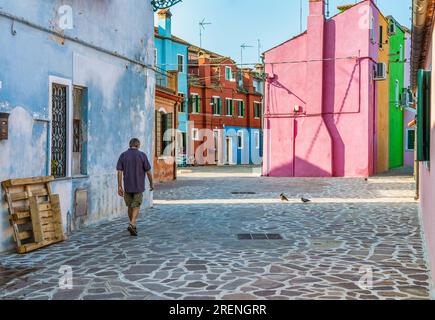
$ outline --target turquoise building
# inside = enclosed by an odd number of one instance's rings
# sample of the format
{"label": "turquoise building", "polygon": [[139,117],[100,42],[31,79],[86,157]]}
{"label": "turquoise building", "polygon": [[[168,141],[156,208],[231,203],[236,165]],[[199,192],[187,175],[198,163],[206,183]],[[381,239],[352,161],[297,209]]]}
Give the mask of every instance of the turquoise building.
{"label": "turquoise building", "polygon": [[[165,71],[178,71],[178,95],[184,96],[184,103],[180,104],[177,114],[178,125],[176,154],[177,156],[177,162],[179,166],[184,166],[187,162],[187,133],[188,111],[188,48],[190,44],[183,40],[172,35],[172,27],[171,23],[172,15],[169,9],[158,11],[157,16],[158,25],[155,29],[155,50],[156,68]],[[166,86],[167,77],[157,75],[156,79],[157,85]]]}

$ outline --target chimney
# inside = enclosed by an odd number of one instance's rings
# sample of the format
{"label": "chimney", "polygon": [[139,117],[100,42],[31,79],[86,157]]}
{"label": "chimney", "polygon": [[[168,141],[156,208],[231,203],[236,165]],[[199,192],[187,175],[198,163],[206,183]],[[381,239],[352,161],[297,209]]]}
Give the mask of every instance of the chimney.
{"label": "chimney", "polygon": [[254,91],[253,80],[252,74],[250,69],[242,69],[243,85],[244,89],[249,91],[250,92]]}
{"label": "chimney", "polygon": [[210,60],[210,56],[207,52],[199,51],[198,55],[199,77],[201,78],[201,82],[203,82],[205,86],[207,86],[211,85],[211,71]]}
{"label": "chimney", "polygon": [[324,59],[324,43],[325,21],[325,4],[324,0],[309,0],[309,14],[307,24],[307,57],[309,61],[307,64],[307,73],[311,79],[307,83],[307,89],[308,95],[307,108],[309,113],[321,114],[323,106],[323,70],[324,64],[322,60]]}
{"label": "chimney", "polygon": [[160,10],[158,13],[158,34],[163,37],[170,38],[172,37],[171,24],[172,13],[171,13],[169,9],[163,9],[165,10]]}

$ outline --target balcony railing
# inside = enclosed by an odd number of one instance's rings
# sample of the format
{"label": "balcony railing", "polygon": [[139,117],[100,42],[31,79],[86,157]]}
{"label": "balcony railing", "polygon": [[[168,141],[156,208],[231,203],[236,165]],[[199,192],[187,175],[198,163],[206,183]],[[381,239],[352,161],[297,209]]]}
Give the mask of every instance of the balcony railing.
{"label": "balcony railing", "polygon": [[151,3],[155,12],[161,9],[165,9],[169,8],[182,1],[183,0],[151,0]]}

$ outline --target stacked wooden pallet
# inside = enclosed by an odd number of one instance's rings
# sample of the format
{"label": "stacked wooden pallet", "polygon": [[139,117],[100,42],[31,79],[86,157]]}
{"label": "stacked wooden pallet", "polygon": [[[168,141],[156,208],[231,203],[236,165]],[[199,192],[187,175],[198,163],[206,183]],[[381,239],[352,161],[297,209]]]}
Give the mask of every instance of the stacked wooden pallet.
{"label": "stacked wooden pallet", "polygon": [[5,198],[8,205],[9,213],[9,219],[14,232],[14,239],[17,245],[17,249],[18,253],[26,253],[67,239],[63,231],[62,217],[61,212],[59,195],[52,194],[50,183],[55,179],[52,177],[36,177],[38,178],[16,179],[2,182],[2,186],[5,192]]}

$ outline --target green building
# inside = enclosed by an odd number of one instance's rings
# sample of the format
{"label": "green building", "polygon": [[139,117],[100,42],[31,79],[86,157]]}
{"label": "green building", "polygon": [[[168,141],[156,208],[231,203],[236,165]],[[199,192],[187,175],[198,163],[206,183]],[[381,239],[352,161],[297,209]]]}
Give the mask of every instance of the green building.
{"label": "green building", "polygon": [[404,166],[404,110],[401,104],[401,98],[404,88],[404,77],[406,56],[405,53],[405,32],[402,27],[392,16],[388,17],[389,22],[389,26],[388,30],[390,46],[390,62],[389,66],[390,72],[389,124],[389,165],[390,169],[402,167]]}

